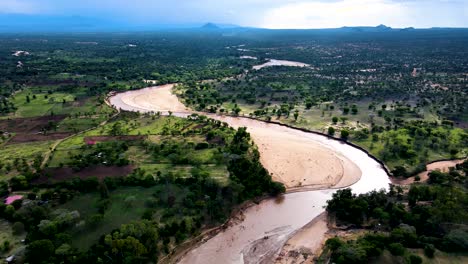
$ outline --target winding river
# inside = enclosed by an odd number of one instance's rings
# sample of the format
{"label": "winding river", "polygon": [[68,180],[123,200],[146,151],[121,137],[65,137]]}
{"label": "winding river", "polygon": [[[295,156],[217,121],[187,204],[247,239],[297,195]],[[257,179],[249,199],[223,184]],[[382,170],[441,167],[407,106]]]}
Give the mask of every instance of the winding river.
{"label": "winding river", "polygon": [[[275,199],[267,199],[242,211],[228,228],[188,252],[177,262],[186,263],[272,263],[287,240],[294,236],[296,232],[323,212],[327,201],[336,189],[350,186],[355,193],[364,193],[375,189],[388,188],[389,180],[387,173],[378,162],[361,150],[345,143],[320,135],[278,125],[241,117],[230,117],[215,115],[207,116],[226,122],[233,127],[247,127],[261,154],[261,162],[271,172],[273,179],[285,183],[289,192],[279,201]],[[117,94],[109,98],[109,102],[115,107],[123,110],[145,112],[161,111],[163,113],[170,111],[176,115],[184,117],[194,112],[184,106],[172,92],[173,85],[165,85]],[[317,239],[327,231],[326,228],[321,234],[317,234]]]}

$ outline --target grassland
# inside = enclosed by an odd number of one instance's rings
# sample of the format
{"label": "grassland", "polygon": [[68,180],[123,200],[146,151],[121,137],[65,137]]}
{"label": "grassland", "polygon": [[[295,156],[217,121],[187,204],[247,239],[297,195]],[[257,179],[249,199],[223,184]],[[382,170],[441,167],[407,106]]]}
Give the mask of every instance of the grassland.
{"label": "grassland", "polygon": [[[4,220],[0,220],[0,248],[2,248],[2,250],[0,250],[0,258],[4,259],[25,247],[21,241],[25,238],[26,234],[24,231],[22,234],[13,234],[12,224]],[[8,245],[8,249],[4,249],[6,244]]]}

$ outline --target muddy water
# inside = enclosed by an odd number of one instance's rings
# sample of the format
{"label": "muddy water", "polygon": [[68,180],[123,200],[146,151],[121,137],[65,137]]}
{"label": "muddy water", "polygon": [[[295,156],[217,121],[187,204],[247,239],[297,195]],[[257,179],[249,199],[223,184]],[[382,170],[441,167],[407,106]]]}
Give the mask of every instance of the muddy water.
{"label": "muddy water", "polygon": [[[229,228],[191,251],[179,263],[271,263],[272,259],[294,232],[309,222],[325,210],[322,208],[335,190],[317,190],[286,194],[282,203],[278,203],[273,199],[266,200],[256,206],[247,209],[244,213],[245,220]],[[361,179],[351,187],[355,193],[364,193],[376,189],[387,188],[390,182],[386,173],[379,164],[365,153],[349,145],[322,136],[275,125],[269,125],[274,129],[325,145],[340,154],[346,157],[358,166],[362,172]],[[243,119],[242,125],[247,126],[258,121]]]}
{"label": "muddy water", "polygon": [[[242,215],[243,221],[239,221],[191,251],[183,257],[180,263],[270,263],[275,255],[289,238],[299,229],[324,211],[323,207],[334,191],[330,186],[343,187],[351,184],[354,192],[361,193],[388,187],[389,179],[384,169],[373,159],[364,152],[347,144],[316,134],[308,133],[274,124],[267,124],[263,122],[244,118],[225,117],[210,115],[210,117],[224,121],[234,127],[245,126],[252,135],[257,143],[262,140],[267,144],[271,138],[281,136],[284,142],[277,142],[262,148],[269,148],[278,147],[280,157],[274,157],[277,168],[271,162],[266,164],[269,170],[277,170],[280,174],[283,167],[288,168],[284,177],[290,177],[290,172],[299,173],[305,169],[294,163],[298,157],[290,155],[289,151],[279,151],[281,149],[291,148],[289,141],[293,147],[294,140],[298,140],[297,145],[309,144],[313,150],[303,154],[310,160],[328,156],[319,152],[334,154],[329,159],[341,160],[341,164],[353,164],[351,170],[359,172],[358,178],[345,177],[353,180],[343,182],[339,179],[333,179],[337,169],[333,167],[335,163],[328,164],[326,160],[320,160],[316,171],[307,171],[308,178],[323,177],[329,169],[331,177],[329,185],[320,183],[302,188],[300,192],[286,194],[281,202],[271,199],[266,200],[245,210]],[[174,110],[174,115],[185,117],[191,113],[183,108],[180,102],[162,105],[170,96],[167,89],[163,93],[150,95],[142,101],[136,100],[142,96],[136,91],[120,94],[110,99],[111,104],[124,110],[146,112],[164,110]],[[325,190],[306,191],[312,188],[320,188]],[[349,166],[341,168],[346,171]],[[296,180],[293,174],[291,179]]]}

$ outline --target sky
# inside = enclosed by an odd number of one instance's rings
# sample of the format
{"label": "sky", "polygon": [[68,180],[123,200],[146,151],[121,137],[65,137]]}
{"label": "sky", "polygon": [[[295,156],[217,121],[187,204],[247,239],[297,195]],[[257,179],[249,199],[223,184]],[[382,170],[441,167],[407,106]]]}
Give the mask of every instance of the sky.
{"label": "sky", "polygon": [[242,26],[269,28],[335,28],[345,26],[375,26],[382,24],[396,28],[413,27],[419,28],[440,27],[468,27],[468,0],[316,0],[73,0],[0,0],[0,15],[11,14],[20,14],[34,16],[73,16],[90,18],[142,26],[203,24],[207,22],[235,24]]}

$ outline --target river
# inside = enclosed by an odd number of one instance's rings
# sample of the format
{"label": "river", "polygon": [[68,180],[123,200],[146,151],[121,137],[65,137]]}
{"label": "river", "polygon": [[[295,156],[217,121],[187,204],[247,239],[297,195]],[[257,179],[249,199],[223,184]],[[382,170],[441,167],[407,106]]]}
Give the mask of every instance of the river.
{"label": "river", "polygon": [[[208,117],[221,120],[234,127],[245,126],[251,134],[261,153],[261,162],[272,174],[273,179],[281,181],[291,190],[297,191],[286,194],[282,200],[268,199],[246,209],[238,216],[243,221],[234,221],[231,226],[190,251],[179,262],[181,263],[271,263],[284,244],[298,230],[323,212],[326,202],[337,188],[350,186],[355,193],[363,193],[382,188],[388,188],[390,181],[386,172],[378,162],[361,150],[345,143],[320,135],[278,125],[240,117],[230,117],[214,115]],[[171,93],[172,85],[167,85],[120,93],[108,99],[114,107],[124,110],[146,112],[161,111],[165,113],[171,111],[182,117],[194,113],[188,109]]]}

